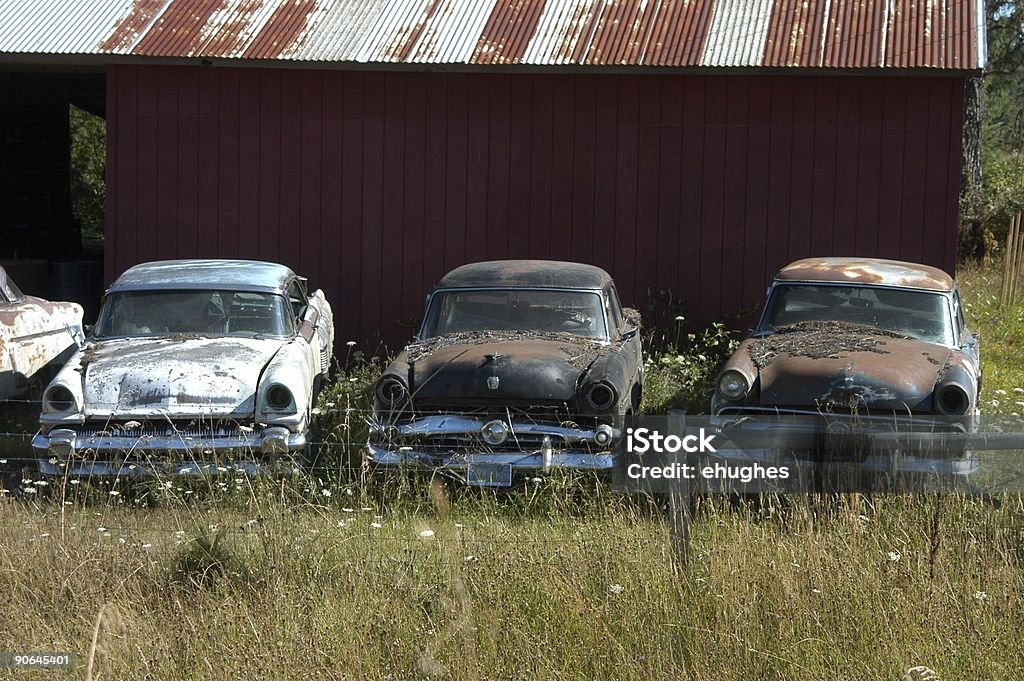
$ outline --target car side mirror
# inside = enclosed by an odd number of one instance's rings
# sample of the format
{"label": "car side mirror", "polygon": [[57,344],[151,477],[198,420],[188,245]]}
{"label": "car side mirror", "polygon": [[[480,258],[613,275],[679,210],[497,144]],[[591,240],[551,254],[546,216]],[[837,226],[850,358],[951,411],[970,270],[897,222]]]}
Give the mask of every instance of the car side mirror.
{"label": "car side mirror", "polygon": [[637,335],[639,330],[638,327],[634,326],[623,332],[621,338],[622,342],[627,342],[633,338]]}

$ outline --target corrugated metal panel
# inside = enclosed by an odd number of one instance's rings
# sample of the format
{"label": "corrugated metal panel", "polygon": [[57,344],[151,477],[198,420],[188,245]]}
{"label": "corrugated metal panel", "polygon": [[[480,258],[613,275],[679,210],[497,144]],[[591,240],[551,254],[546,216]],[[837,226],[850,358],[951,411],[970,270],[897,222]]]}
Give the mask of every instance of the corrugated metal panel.
{"label": "corrugated metal panel", "polygon": [[59,3],[42,0],[0,0],[0,53],[130,54],[139,56],[301,60],[346,63],[587,65],[705,67],[927,68],[976,69],[984,58],[983,13],[979,0],[69,0]]}
{"label": "corrugated metal panel", "polygon": [[[109,68],[107,278],[144,259],[182,257],[246,257],[284,262],[308,277],[334,301],[339,341],[385,339],[396,348],[414,333],[408,321],[422,313],[423,296],[444,271],[468,261],[516,256],[593,262],[613,273],[625,301],[643,307],[651,291],[672,290],[683,296],[691,323],[703,324],[757,305],[771,271],[802,256],[836,254],[909,259],[950,269],[954,264],[963,87],[960,77],[836,77],[542,74],[397,73],[182,66],[117,66]],[[205,115],[175,104],[207,99]],[[154,115],[144,100],[168,103]],[[294,96],[298,89],[324,93],[322,97]]]}
{"label": "corrugated metal panel", "polygon": [[768,27],[776,0],[719,0],[715,8],[715,12],[702,61],[706,66],[761,66]]}
{"label": "corrugated metal panel", "polygon": [[132,11],[134,3],[130,0],[104,0],[93,2],[56,3],[51,0],[0,0],[0,51],[16,53],[35,53],[42,52],[65,54],[96,52],[98,46],[110,33],[112,28],[120,17]]}

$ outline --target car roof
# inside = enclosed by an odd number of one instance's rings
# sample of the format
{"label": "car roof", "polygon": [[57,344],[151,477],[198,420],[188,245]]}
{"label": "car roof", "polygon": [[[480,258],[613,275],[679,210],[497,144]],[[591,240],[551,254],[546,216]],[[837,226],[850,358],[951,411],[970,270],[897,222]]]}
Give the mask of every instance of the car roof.
{"label": "car roof", "polygon": [[581,263],[546,260],[500,260],[466,264],[451,271],[436,284],[435,289],[458,288],[479,288],[502,287],[600,289],[613,282],[610,275],[604,270],[596,266]]}
{"label": "car roof", "polygon": [[839,257],[821,257],[798,260],[782,268],[775,276],[775,281],[792,281],[865,284],[948,292],[954,288],[954,279],[941,269],[925,265],[901,261],[869,258]]}
{"label": "car roof", "polygon": [[283,291],[285,286],[295,275],[291,269],[281,264],[260,261],[219,259],[185,259],[148,262],[136,265],[125,271],[109,288],[107,292],[155,289],[225,289],[230,290],[276,292]]}

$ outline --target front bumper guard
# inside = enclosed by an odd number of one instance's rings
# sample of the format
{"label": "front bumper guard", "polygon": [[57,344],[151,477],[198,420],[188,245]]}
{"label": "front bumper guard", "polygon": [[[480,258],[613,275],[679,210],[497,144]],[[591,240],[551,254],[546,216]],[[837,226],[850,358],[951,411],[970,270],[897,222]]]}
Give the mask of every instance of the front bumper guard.
{"label": "front bumper guard", "polygon": [[[305,433],[293,433],[286,428],[273,426],[250,433],[215,437],[177,436],[129,436],[106,433],[82,434],[67,428],[55,428],[46,434],[38,433],[32,440],[38,470],[43,476],[108,477],[163,475],[213,475],[229,473],[260,475],[278,472],[277,457],[304,451],[307,445]],[[261,461],[250,460],[258,454]],[[223,463],[210,460],[225,458]]]}
{"label": "front bumper guard", "polygon": [[[587,429],[561,425],[516,421],[506,422],[509,427],[509,439],[496,451],[484,441],[476,441],[485,425],[493,420],[453,415],[433,415],[396,425],[375,424],[371,431],[371,440],[366,447],[366,459],[375,467],[452,473],[469,483],[484,486],[506,486],[511,483],[511,475],[541,473],[556,469],[609,472],[615,467],[612,449],[621,432],[608,426]],[[427,448],[421,444],[425,439],[447,437],[464,439],[466,444],[448,451]],[[476,477],[476,471],[485,467],[507,468],[508,474],[496,480]],[[539,437],[543,444],[518,446],[520,436],[534,444]],[[599,445],[602,432],[608,439]]]}

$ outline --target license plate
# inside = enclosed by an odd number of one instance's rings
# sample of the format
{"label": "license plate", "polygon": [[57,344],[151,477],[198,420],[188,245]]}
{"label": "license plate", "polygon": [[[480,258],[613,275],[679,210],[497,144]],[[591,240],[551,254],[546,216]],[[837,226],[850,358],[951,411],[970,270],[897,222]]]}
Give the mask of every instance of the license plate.
{"label": "license plate", "polygon": [[490,487],[509,487],[512,483],[512,468],[511,464],[489,463],[468,463],[466,471],[466,484],[475,486]]}

